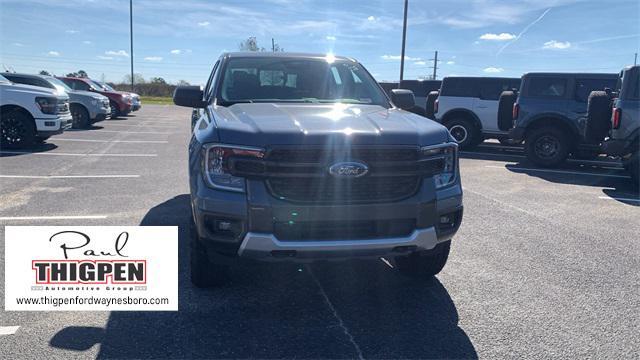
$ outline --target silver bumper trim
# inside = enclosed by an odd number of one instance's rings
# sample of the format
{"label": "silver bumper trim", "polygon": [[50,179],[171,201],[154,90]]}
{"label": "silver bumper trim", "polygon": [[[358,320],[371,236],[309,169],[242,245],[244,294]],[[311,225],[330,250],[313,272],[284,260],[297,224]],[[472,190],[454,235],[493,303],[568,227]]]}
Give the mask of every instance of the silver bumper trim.
{"label": "silver bumper trim", "polygon": [[434,226],[426,229],[417,229],[410,235],[406,237],[360,240],[320,240],[282,241],[277,239],[273,234],[255,233],[247,232],[238,251],[239,257],[258,258],[273,257],[272,251],[280,251],[294,253],[290,258],[324,258],[370,256],[380,256],[393,252],[396,247],[413,247],[426,250],[432,249],[439,243],[449,239],[438,239]]}

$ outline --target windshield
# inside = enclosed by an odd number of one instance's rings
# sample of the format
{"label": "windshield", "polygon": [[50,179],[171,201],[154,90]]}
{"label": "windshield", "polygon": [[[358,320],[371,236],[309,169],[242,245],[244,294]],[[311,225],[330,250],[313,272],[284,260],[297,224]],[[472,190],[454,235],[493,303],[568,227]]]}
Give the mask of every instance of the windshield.
{"label": "windshield", "polygon": [[60,80],[54,77],[47,77],[47,80],[57,88],[58,90],[67,92],[68,91],[73,91],[72,89],[63,82]]}
{"label": "windshield", "polygon": [[97,90],[102,91],[110,91],[107,89],[99,83],[93,80],[88,80],[92,87]]}
{"label": "windshield", "polygon": [[10,83],[10,81],[6,78],[4,76],[0,75],[0,83]]}
{"label": "windshield", "polygon": [[106,90],[111,91],[115,91],[111,86],[106,83],[97,83],[99,84]]}
{"label": "windshield", "polygon": [[282,102],[315,103],[342,103],[369,104],[390,107],[387,99],[376,83],[364,69],[361,65],[350,61],[341,61],[329,62],[323,59],[238,58],[229,59],[224,70],[224,76],[218,96],[221,105],[230,105],[237,102]]}

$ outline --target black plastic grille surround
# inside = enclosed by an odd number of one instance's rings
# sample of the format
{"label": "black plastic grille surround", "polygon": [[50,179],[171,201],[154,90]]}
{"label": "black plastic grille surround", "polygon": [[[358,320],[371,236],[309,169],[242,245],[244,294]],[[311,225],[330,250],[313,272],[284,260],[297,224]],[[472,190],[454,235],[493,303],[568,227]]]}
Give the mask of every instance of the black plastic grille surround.
{"label": "black plastic grille surround", "polygon": [[[436,157],[429,159],[421,159],[418,147],[355,147],[344,149],[330,149],[309,147],[305,148],[269,148],[264,159],[246,158],[231,158],[229,164],[233,175],[264,179],[270,193],[278,199],[296,203],[332,204],[367,203],[398,201],[414,195],[418,190],[424,178],[441,172],[444,166],[443,157]],[[368,168],[368,173],[361,177],[336,177],[330,174],[328,170],[331,165],[347,161],[354,161],[365,164]]]}

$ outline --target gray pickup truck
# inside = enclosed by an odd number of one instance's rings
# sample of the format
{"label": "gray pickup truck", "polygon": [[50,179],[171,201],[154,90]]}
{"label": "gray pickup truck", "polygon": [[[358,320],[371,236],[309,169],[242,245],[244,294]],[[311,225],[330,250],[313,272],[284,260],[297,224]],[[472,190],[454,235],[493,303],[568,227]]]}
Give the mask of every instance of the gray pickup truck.
{"label": "gray pickup truck", "polygon": [[217,285],[226,280],[225,269],[242,259],[303,262],[321,260],[384,257],[403,273],[425,277],[436,275],[446,264],[452,238],[459,228],[463,215],[462,190],[458,166],[457,145],[443,125],[403,110],[416,104],[410,90],[394,90],[390,99],[361,64],[350,58],[319,55],[282,53],[230,53],[222,55],[216,63],[205,87],[178,87],[174,93],[175,105],[204,109],[195,125],[189,147],[189,170],[192,215],[191,280],[198,287]]}

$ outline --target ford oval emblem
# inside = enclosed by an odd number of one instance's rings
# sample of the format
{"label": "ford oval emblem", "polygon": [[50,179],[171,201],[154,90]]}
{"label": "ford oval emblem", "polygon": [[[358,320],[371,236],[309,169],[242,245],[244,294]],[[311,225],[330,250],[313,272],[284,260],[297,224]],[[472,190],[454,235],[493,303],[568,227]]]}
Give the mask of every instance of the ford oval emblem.
{"label": "ford oval emblem", "polygon": [[331,165],[329,168],[329,173],[336,177],[355,177],[353,178],[361,177],[367,174],[369,170],[366,164],[358,162],[341,162]]}

